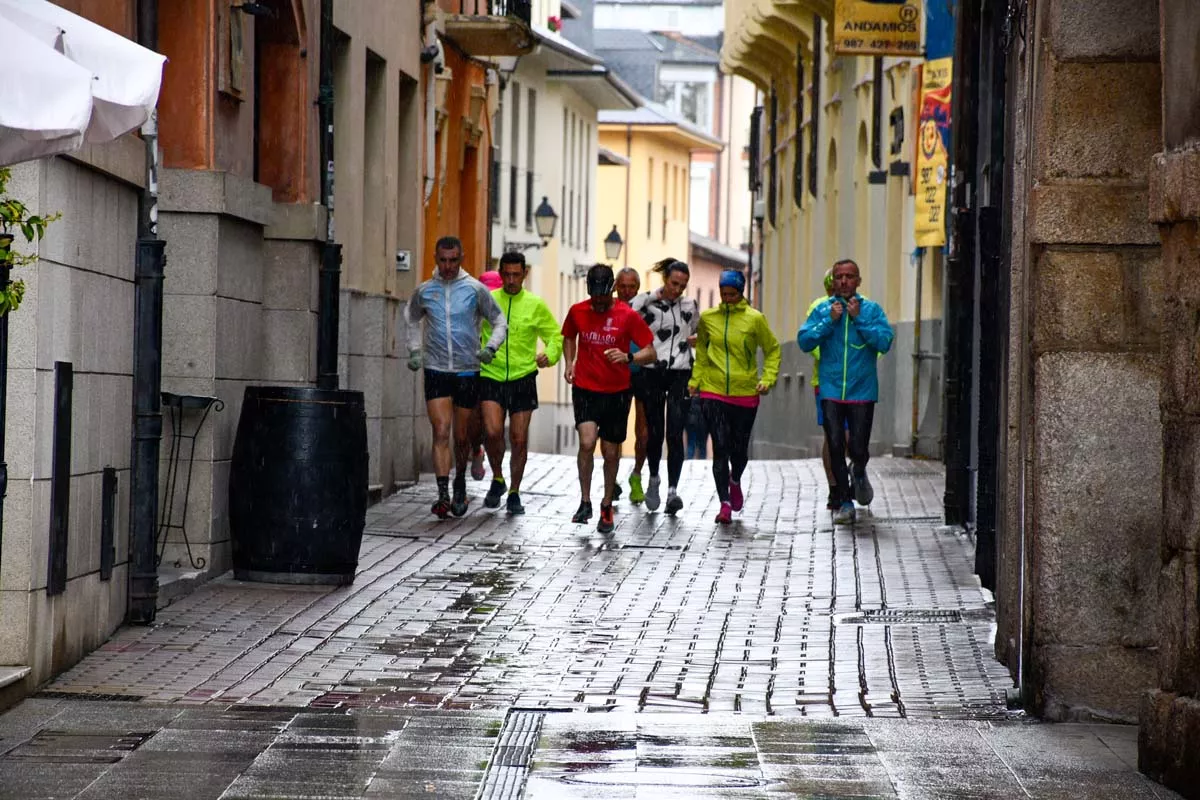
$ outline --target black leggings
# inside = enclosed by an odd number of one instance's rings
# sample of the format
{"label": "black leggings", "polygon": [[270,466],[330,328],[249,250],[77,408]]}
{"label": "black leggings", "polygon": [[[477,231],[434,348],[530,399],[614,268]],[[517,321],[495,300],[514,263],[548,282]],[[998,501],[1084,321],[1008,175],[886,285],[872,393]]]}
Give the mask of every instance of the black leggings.
{"label": "black leggings", "polygon": [[757,412],[757,407],[744,407],[712,399],[704,399],[701,407],[712,438],[713,459],[712,470],[719,499],[723,502],[729,502],[729,481],[739,483],[748,462],[748,452],[753,426]]}
{"label": "black leggings", "polygon": [[852,500],[851,486],[846,463],[846,429],[849,433],[849,456],[856,472],[864,471],[869,458],[869,448],[875,402],[847,403],[826,399],[822,403],[825,436],[829,447],[830,459],[835,480],[835,501],[840,505]]}
{"label": "black leggings", "polygon": [[665,433],[668,457],[668,486],[677,486],[686,454],[684,436],[690,404],[688,385],[691,371],[653,368],[644,370],[646,389],[644,402],[648,429],[646,452],[651,477],[658,475]]}

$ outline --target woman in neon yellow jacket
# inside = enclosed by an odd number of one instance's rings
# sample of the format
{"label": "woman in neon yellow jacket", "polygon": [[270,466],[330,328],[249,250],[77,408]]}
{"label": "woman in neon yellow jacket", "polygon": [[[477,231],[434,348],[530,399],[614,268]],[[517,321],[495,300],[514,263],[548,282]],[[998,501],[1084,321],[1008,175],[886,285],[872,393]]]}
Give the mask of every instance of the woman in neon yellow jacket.
{"label": "woman in neon yellow jacket", "polygon": [[[760,398],[771,390],[777,379],[781,355],[780,345],[762,314],[749,306],[744,297],[745,276],[739,270],[722,271],[719,282],[722,304],[702,312],[697,336],[697,353],[689,388],[692,394],[701,397],[703,413],[713,440],[713,474],[721,504],[716,522],[730,524],[733,511],[741,511],[745,502],[740,482],[748,461],[748,448]],[[760,349],[765,361],[760,373],[757,358]]]}

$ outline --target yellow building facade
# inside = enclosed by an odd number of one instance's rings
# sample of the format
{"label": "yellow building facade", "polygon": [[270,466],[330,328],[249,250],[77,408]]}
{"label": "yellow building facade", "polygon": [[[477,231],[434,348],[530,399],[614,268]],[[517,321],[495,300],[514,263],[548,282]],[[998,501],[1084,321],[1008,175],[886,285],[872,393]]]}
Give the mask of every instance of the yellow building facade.
{"label": "yellow building facade", "polygon": [[[617,268],[632,267],[641,272],[643,290],[661,284],[649,282],[649,270],[657,262],[669,256],[687,262],[689,250],[689,197],[691,156],[697,152],[715,153],[722,149],[721,142],[653,107],[643,106],[628,112],[600,112],[599,145],[608,162],[598,168],[598,197],[596,259]],[[614,225],[625,243],[616,262],[607,257],[604,242]]]}
{"label": "yellow building facade", "polygon": [[822,441],[808,384],[813,361],[799,350],[795,338],[811,300],[823,295],[823,273],[838,259],[853,258],[863,271],[862,293],[882,304],[897,332],[893,352],[880,363],[881,396],[875,424],[874,451],[933,454],[940,445],[940,366],[934,354],[941,351],[941,252],[914,246],[912,181],[921,59],[834,56],[831,45],[832,2],[817,0],[726,0],[726,36],[721,69],[750,79],[760,91],[760,106],[752,123],[751,170],[757,177],[753,297],[785,346],[783,380],[761,413],[755,452],[758,457],[805,457],[815,455]]}

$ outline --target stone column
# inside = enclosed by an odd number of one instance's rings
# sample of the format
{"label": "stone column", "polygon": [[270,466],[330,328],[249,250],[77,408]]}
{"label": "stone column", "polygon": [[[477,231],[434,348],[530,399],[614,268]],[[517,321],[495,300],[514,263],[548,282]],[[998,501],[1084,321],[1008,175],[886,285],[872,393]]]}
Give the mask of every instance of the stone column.
{"label": "stone column", "polygon": [[1200,392],[1200,246],[1200,87],[1194,53],[1200,25],[1192,4],[1181,0],[1162,0],[1163,138],[1166,151],[1156,156],[1151,169],[1150,217],[1159,227],[1163,251],[1163,302],[1161,415],[1164,432],[1162,505],[1161,568],[1158,581],[1160,642],[1157,687],[1143,699],[1139,746],[1139,766],[1144,772],[1191,798],[1200,798]]}

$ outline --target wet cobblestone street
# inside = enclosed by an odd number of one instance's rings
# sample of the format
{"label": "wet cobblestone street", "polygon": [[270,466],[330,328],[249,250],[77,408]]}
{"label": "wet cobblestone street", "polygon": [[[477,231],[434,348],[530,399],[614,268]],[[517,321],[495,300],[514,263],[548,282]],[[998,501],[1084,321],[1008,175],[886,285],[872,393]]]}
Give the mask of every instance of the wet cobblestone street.
{"label": "wet cobblestone street", "polygon": [[106,646],[55,682],[50,692],[132,695],[147,701],[336,707],[508,707],[716,711],[812,716],[985,717],[1003,710],[1009,677],[990,655],[991,614],[971,570],[971,542],[937,526],[941,472],[928,464],[887,459],[874,461],[878,501],[856,528],[833,530],[823,506],[818,462],[765,462],[751,466],[746,510],[733,526],[712,524],[716,507],[705,462],[690,463],[680,494],[692,501],[677,518],[619,503],[618,528],[610,538],[568,520],[579,499],[569,458],[536,458],[524,492],[528,514],[517,520],[482,508],[477,496],[467,517],[440,523],[427,514],[429,485],[400,493],[371,510],[356,584],[336,591],[218,580],[164,610],[153,628],[125,628]]}
{"label": "wet cobblestone street", "polygon": [[[439,523],[430,516],[431,479],[371,508],[356,583],[338,589],[245,583],[222,576],[161,610],[155,626],[121,628],[108,643],[0,720],[0,798],[503,797],[557,798],[760,797],[1171,797],[1134,772],[1136,728],[1029,725],[1006,710],[1007,673],[991,656],[993,612],[971,569],[972,543],[938,523],[943,474],[935,463],[884,459],[871,462],[876,502],[853,529],[829,524],[819,461],[751,462],[745,512],[730,526],[717,526],[708,462],[688,462],[679,492],[688,504],[677,518],[618,503],[616,531],[608,537],[568,520],[578,501],[573,458],[534,455],[526,479],[526,517],[481,508],[486,483],[472,483],[469,515]],[[1101,785],[1129,789],[1122,794],[1031,792],[1003,756],[1009,731],[1070,730],[1103,765]],[[921,739],[939,744],[935,787],[995,769],[995,793],[927,793],[917,757]],[[97,750],[119,756],[108,762],[87,759]],[[172,769],[182,784],[163,782]]]}

